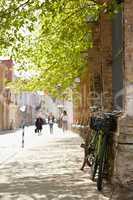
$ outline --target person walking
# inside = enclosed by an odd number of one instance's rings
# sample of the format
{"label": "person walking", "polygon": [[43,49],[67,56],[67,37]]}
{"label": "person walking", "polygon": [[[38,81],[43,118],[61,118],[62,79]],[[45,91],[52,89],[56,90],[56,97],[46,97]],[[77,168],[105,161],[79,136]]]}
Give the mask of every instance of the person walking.
{"label": "person walking", "polygon": [[50,113],[48,117],[48,122],[50,129],[50,134],[53,134],[53,127],[54,121],[54,117],[52,113]]}
{"label": "person walking", "polygon": [[37,117],[35,124],[36,127],[35,132],[39,133],[40,132],[42,131],[43,119],[41,117]]}
{"label": "person walking", "polygon": [[68,116],[66,111],[64,109],[62,119],[62,124],[63,132],[67,130],[68,128]]}

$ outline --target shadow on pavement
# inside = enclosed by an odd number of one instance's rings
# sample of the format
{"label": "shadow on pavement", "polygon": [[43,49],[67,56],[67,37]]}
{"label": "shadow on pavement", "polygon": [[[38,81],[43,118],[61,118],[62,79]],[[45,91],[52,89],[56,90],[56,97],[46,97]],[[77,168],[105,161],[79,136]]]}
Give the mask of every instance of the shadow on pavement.
{"label": "shadow on pavement", "polygon": [[[26,168],[26,162],[25,165],[21,166],[20,163],[14,162],[15,163],[10,163],[11,165],[6,166],[6,168],[1,169],[1,173],[5,174],[6,178],[3,182],[3,184],[1,180],[0,187],[0,193],[1,197],[0,199],[5,200],[9,200],[7,199],[13,200],[17,199],[21,200],[32,200],[30,199],[37,200],[61,200],[82,200],[82,199],[86,200],[88,199],[93,200],[108,199],[107,196],[102,195],[101,193],[97,192],[95,184],[89,179],[89,175],[85,173],[75,170],[75,173],[69,173],[65,172],[64,174],[59,172],[61,170],[59,170],[57,174],[50,174],[48,175],[44,173],[40,172],[40,177],[38,173],[40,171],[35,172],[35,176],[26,176],[25,170],[30,170],[30,166],[32,170],[37,168],[41,170],[43,168],[45,172],[45,166],[44,166],[40,164],[32,164]],[[15,166],[14,167],[10,169],[11,166]],[[5,196],[6,198],[3,197]]]}
{"label": "shadow on pavement", "polygon": [[[108,191],[104,194],[100,193],[96,190],[96,184],[90,180],[89,170],[87,168],[85,172],[79,170],[81,165],[82,157],[83,153],[79,145],[81,141],[79,138],[70,137],[70,138],[55,138],[50,141],[46,144],[40,143],[40,145],[31,147],[23,151],[10,161],[4,166],[0,168],[0,200],[108,200],[110,194]],[[46,139],[42,138],[41,140]]]}

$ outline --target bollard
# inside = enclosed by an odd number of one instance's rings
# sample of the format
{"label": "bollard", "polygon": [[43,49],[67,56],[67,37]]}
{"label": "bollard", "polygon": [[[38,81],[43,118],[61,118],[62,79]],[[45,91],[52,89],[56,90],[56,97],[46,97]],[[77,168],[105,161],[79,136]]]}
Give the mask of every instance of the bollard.
{"label": "bollard", "polygon": [[25,125],[23,125],[22,138],[22,148],[24,148],[24,133]]}

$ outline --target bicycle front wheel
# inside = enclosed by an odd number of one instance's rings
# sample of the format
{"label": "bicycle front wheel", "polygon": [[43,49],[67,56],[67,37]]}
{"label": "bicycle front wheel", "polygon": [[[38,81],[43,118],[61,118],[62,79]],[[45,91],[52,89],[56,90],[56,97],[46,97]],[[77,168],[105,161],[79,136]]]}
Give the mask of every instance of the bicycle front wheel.
{"label": "bicycle front wheel", "polygon": [[98,167],[98,155],[95,160],[93,165],[92,166],[92,181],[96,180],[95,179]]}
{"label": "bicycle front wheel", "polygon": [[106,141],[106,137],[102,148],[102,150],[101,155],[99,161],[99,168],[98,173],[97,184],[97,188],[100,192],[102,190],[103,180],[103,178],[105,170],[106,156],[106,144],[107,146]]}

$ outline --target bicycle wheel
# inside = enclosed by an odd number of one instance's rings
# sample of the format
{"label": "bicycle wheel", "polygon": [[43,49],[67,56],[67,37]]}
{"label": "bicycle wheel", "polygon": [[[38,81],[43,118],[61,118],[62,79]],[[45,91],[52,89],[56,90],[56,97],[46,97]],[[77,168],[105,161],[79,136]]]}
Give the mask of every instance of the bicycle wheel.
{"label": "bicycle wheel", "polygon": [[99,159],[99,168],[98,173],[97,184],[97,188],[100,192],[102,189],[103,177],[105,168],[106,156],[106,146],[107,148],[106,137],[108,136],[105,136],[105,138],[102,149],[101,155]]}
{"label": "bicycle wheel", "polygon": [[98,164],[98,158],[97,156],[92,167],[92,178],[91,178],[93,182],[95,180],[96,172],[97,174]]}
{"label": "bicycle wheel", "polygon": [[93,163],[91,169],[92,167],[92,181],[96,180],[95,179],[95,178],[97,171],[99,163],[98,147],[98,146],[100,139],[99,135],[100,137],[100,135],[98,131],[97,131],[94,138],[93,143],[94,147],[92,148],[94,148],[93,159]]}

